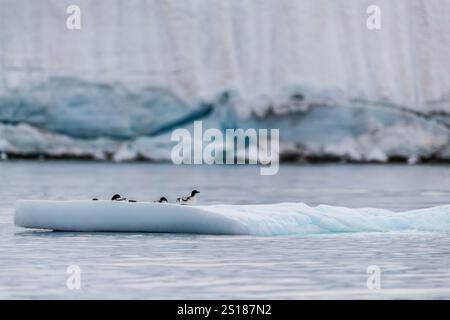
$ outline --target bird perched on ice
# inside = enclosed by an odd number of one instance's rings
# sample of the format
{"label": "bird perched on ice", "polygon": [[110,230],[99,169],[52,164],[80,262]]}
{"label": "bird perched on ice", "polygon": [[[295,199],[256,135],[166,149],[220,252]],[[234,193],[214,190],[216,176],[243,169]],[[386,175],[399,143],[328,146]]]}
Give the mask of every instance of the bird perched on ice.
{"label": "bird perched on ice", "polygon": [[167,198],[163,196],[164,197],[162,197],[158,200],[154,202],[161,203],[168,203],[168,202]]}
{"label": "bird perched on ice", "polygon": [[196,194],[199,194],[200,192],[196,190],[193,190],[190,196],[186,197],[177,198],[177,203],[184,205],[195,205],[196,203]]}
{"label": "bird perched on ice", "polygon": [[115,194],[111,199],[111,200],[116,201],[126,201],[127,199],[123,197],[122,198],[119,194]]}

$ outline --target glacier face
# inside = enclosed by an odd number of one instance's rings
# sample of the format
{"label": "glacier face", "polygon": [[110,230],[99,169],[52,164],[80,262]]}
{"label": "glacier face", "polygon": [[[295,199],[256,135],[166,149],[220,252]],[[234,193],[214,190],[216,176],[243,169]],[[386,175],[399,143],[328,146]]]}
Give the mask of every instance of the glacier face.
{"label": "glacier face", "polygon": [[46,83],[31,87],[23,87],[0,99],[0,121],[14,124],[25,123],[47,130],[76,137],[87,138],[103,136],[121,139],[127,139],[139,136],[155,135],[176,125],[184,123],[203,114],[208,113],[209,109],[206,105],[193,112],[186,108],[187,104],[179,99],[166,89],[160,88],[146,88],[137,93],[129,93],[119,85],[112,85],[92,83],[69,78],[51,78]]}
{"label": "glacier face", "polygon": [[[414,161],[432,158],[450,160],[450,5],[447,0],[350,0],[343,3],[331,0],[190,0],[186,1],[170,0],[95,1],[81,0],[0,0],[0,151],[10,154],[89,157],[122,160],[140,158],[161,160],[170,158],[170,132],[174,127],[187,126],[195,119],[204,119],[209,127],[230,128],[280,128],[281,151],[283,157],[330,157],[364,161],[384,161],[399,157]],[[75,3],[81,7],[81,30],[67,30],[66,25],[66,7]],[[368,30],[366,8],[373,3],[381,7],[381,30]]]}

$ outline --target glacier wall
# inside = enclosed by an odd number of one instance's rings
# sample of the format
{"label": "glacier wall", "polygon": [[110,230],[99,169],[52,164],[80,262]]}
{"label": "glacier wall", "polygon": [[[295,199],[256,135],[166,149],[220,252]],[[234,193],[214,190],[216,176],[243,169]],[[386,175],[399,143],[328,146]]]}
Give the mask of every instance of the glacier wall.
{"label": "glacier wall", "polygon": [[[171,130],[179,126],[189,126],[192,120],[202,118],[211,126],[223,128],[235,127],[280,128],[281,151],[285,158],[330,157],[360,161],[385,161],[400,157],[414,162],[423,159],[450,160],[450,2],[445,0],[279,0],[122,0],[100,1],[76,0],[0,0],[0,152],[19,155],[84,156],[98,158],[132,159],[136,158],[167,159]],[[81,9],[81,30],[66,29],[66,7],[76,3]],[[368,30],[366,8],[374,3],[381,8],[381,30]]]}

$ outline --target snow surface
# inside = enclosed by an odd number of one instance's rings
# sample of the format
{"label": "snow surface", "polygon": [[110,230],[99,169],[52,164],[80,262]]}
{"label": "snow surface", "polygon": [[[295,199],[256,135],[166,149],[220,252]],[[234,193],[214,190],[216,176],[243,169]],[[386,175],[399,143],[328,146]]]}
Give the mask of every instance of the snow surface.
{"label": "snow surface", "polygon": [[281,154],[320,157],[330,156],[359,161],[386,161],[394,157],[403,157],[411,163],[430,158],[450,160],[450,19],[450,2],[446,0],[378,0],[382,15],[382,30],[372,32],[366,28],[366,10],[373,0],[350,0],[342,3],[332,0],[215,0],[142,0],[109,2],[78,0],[82,15],[82,30],[65,29],[66,9],[73,2],[66,0],[1,0],[0,15],[0,152],[23,155],[84,156],[103,159],[112,158],[118,161],[140,158],[151,159],[169,159],[171,145],[168,132],[180,126],[189,127],[193,119],[204,119],[210,127],[224,128],[247,127],[280,128]]}
{"label": "snow surface", "polygon": [[15,209],[15,225],[20,227],[66,231],[104,231],[127,232],[155,232],[209,234],[250,235],[264,236],[285,235],[304,235],[330,233],[357,232],[425,231],[450,233],[450,205],[398,213],[387,210],[372,208],[363,208],[355,209],[323,205],[311,207],[303,203],[287,203],[260,205],[220,205],[188,206],[139,202],[135,203],[106,201],[28,201],[19,201]]}
{"label": "snow surface", "polygon": [[219,213],[213,214],[198,208],[182,205],[138,202],[136,203],[100,200],[94,201],[19,201],[15,209],[15,225],[21,227],[43,229],[49,229],[59,231],[71,231],[140,232],[190,233],[200,234],[248,234],[247,228],[238,222]]}

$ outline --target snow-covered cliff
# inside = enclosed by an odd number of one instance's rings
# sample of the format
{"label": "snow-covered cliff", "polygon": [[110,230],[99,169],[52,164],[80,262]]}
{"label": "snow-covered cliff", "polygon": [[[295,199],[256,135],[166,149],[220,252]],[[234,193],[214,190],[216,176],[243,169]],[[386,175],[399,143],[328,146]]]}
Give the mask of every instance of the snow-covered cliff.
{"label": "snow-covered cliff", "polygon": [[[30,155],[113,157],[117,159],[142,158],[165,159],[170,153],[170,131],[179,126],[189,126],[192,120],[202,118],[211,126],[222,128],[245,127],[280,128],[281,150],[285,157],[335,157],[360,161],[373,160],[383,161],[398,157],[411,160],[435,158],[450,160],[450,11],[450,0],[432,0],[157,0],[97,1],[87,0],[0,0],[0,152]],[[76,3],[81,9],[81,30],[66,29],[66,7]],[[372,4],[381,7],[381,30],[368,30],[366,8]]]}

